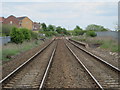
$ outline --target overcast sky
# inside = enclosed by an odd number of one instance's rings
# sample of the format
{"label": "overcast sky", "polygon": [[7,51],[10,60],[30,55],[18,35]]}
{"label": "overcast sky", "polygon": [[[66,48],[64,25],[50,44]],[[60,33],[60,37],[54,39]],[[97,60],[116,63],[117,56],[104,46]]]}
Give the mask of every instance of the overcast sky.
{"label": "overcast sky", "polygon": [[7,17],[10,15],[14,15],[18,17],[21,16],[28,16],[31,20],[39,22],[44,22],[47,24],[52,24],[57,26],[61,26],[71,30],[72,29],[77,25],[78,25],[84,29],[85,29],[86,26],[90,24],[96,24],[105,26],[105,28],[108,28],[114,30],[115,28],[115,26],[118,20],[118,4],[117,0],[116,0],[113,2],[112,2],[113,0],[106,0],[104,3],[103,0],[97,1],[99,0],[91,0],[91,2],[87,2],[90,0],[67,0],[63,2],[62,0],[41,0],[34,2],[32,2],[36,0],[28,0],[30,1],[28,2],[23,2],[23,0],[17,0],[17,2],[13,2],[16,0],[4,0],[4,2],[2,2],[2,13],[0,13],[2,16]]}

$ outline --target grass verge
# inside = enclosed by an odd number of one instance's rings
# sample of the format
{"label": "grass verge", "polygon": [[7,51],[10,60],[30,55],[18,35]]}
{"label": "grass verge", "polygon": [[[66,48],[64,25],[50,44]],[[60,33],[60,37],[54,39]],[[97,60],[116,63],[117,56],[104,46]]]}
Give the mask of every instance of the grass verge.
{"label": "grass verge", "polygon": [[[120,52],[120,46],[118,46],[118,44],[117,40],[116,40],[109,38],[105,38],[101,37],[103,38],[99,37],[100,38],[96,37],[91,37],[93,38],[89,37],[73,37],[72,39],[76,40],[87,43],[94,44],[100,44],[100,48],[103,49],[109,50],[113,52]],[[118,49],[118,47],[119,47],[119,48]]]}
{"label": "grass verge", "polygon": [[3,46],[2,51],[2,60],[5,61],[11,60],[11,56],[12,57],[22,52],[24,52],[33,48],[41,44],[41,41],[37,41],[39,40],[35,41],[31,41],[27,42],[28,41],[21,43],[23,44],[19,44],[9,43],[7,45]]}

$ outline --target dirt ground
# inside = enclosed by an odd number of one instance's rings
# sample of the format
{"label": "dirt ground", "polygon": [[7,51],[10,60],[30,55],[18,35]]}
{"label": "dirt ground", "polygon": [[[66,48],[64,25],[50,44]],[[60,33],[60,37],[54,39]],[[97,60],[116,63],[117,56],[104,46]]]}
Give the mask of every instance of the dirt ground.
{"label": "dirt ground", "polygon": [[36,57],[23,68],[22,69],[22,70],[15,75],[11,80],[7,82],[8,83],[4,85],[4,88],[17,88],[17,89],[21,88],[23,90],[25,88],[30,88],[28,89],[33,88],[39,88],[39,85],[45,70],[50,57],[53,50],[56,44],[56,42],[54,42],[40,54]]}
{"label": "dirt ground", "polygon": [[88,69],[92,74],[99,82],[104,88],[117,88],[119,83],[118,82],[119,76],[118,78],[118,74],[119,73],[115,72],[102,63],[101,63],[97,60],[84,52],[81,50],[80,50],[73,45],[69,43],[68,45],[69,45],[74,52],[83,63]]}
{"label": "dirt ground", "polygon": [[5,77],[7,75],[19,66],[32,56],[36,53],[46,45],[49,43],[50,43],[51,40],[47,40],[46,42],[39,46],[30,50],[20,54],[15,57],[16,58],[7,62],[4,62],[2,65],[2,77]]}
{"label": "dirt ground", "polygon": [[45,88],[95,88],[95,84],[92,83],[94,83],[86,73],[86,71],[84,71],[83,67],[82,67],[71,53],[67,48],[65,45],[63,40],[58,40],[58,44],[54,59],[53,58],[53,63],[51,67],[50,72],[47,79],[45,84]]}

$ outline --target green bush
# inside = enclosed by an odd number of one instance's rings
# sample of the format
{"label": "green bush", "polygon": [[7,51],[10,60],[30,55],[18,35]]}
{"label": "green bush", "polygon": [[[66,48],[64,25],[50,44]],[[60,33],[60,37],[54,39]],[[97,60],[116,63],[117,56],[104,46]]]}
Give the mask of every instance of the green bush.
{"label": "green bush", "polygon": [[30,31],[31,35],[31,38],[34,39],[38,39],[38,33],[36,33],[32,31]]}
{"label": "green bush", "polygon": [[94,37],[98,35],[94,32],[96,31],[87,31],[86,34],[88,36]]}
{"label": "green bush", "polygon": [[74,30],[73,35],[77,36],[85,34],[84,33],[84,31],[82,30]]}
{"label": "green bush", "polygon": [[30,30],[29,30],[25,28],[21,28],[20,30],[21,30],[24,36],[25,41],[26,40],[30,40],[31,39],[31,35]]}
{"label": "green bush", "polygon": [[24,40],[24,36],[22,32],[23,31],[19,31],[21,30],[15,27],[11,30],[10,35],[11,37],[11,41],[17,43],[15,44],[22,43]]}
{"label": "green bush", "polygon": [[46,37],[51,37],[53,35],[52,32],[46,31],[45,34]]}

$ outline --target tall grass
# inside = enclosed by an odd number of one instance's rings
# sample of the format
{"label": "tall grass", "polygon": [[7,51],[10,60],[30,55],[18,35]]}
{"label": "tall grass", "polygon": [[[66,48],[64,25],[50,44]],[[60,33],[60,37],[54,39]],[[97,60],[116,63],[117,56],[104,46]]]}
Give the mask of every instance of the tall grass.
{"label": "tall grass", "polygon": [[107,40],[107,42],[105,39],[100,47],[104,49],[108,49],[113,52],[118,52],[119,50],[118,49],[118,45],[115,41],[111,40]]}
{"label": "tall grass", "polygon": [[100,38],[96,37],[92,38],[88,37],[90,38],[86,37],[73,37],[72,39],[84,42],[91,44],[100,44],[100,48],[103,49],[109,50],[113,52],[120,52],[120,46],[119,46],[117,41],[113,39],[109,38],[111,39],[105,38]]}
{"label": "tall grass", "polygon": [[38,41],[33,40],[35,41],[26,42],[28,41],[21,43],[23,44],[18,44],[10,43],[5,46],[3,46],[2,53],[2,60],[4,61],[9,60],[12,58],[7,58],[15,55],[16,55],[22,52],[24,52],[37,46],[41,44],[41,41],[36,40]]}

